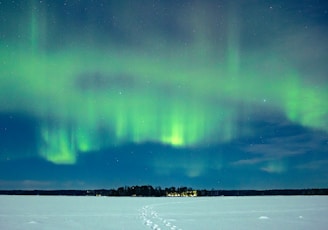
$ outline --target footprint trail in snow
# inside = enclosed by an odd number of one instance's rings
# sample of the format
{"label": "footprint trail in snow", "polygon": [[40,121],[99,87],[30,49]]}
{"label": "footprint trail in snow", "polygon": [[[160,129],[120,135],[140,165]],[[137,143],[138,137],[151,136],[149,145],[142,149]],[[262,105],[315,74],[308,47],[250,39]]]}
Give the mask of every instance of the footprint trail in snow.
{"label": "footprint trail in snow", "polygon": [[139,210],[140,212],[140,219],[142,220],[143,224],[147,226],[151,229],[156,230],[183,230],[174,224],[175,220],[173,219],[166,219],[162,217],[150,206],[144,206]]}

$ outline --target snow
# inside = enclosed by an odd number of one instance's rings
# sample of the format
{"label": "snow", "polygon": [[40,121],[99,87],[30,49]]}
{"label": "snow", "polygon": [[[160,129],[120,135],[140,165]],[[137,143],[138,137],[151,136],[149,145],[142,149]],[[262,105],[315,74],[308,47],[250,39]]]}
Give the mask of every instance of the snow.
{"label": "snow", "polygon": [[267,230],[280,229],[327,229],[328,223],[326,216],[328,212],[328,196],[274,196],[252,197],[196,197],[192,198],[180,197],[169,198],[165,197],[157,198],[117,197],[80,197],[58,196],[0,196],[0,229],[73,229],[150,229],[154,230],[219,229],[263,229]]}

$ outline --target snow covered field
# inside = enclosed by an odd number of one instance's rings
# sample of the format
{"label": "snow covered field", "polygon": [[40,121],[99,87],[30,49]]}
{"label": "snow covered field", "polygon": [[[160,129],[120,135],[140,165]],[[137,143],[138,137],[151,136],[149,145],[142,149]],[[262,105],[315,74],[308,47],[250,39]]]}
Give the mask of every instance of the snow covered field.
{"label": "snow covered field", "polygon": [[230,197],[164,198],[108,197],[82,197],[48,196],[0,196],[0,229],[96,229],[151,229],[155,230],[204,229],[263,229],[267,230],[280,229],[328,229],[328,196],[300,196]]}

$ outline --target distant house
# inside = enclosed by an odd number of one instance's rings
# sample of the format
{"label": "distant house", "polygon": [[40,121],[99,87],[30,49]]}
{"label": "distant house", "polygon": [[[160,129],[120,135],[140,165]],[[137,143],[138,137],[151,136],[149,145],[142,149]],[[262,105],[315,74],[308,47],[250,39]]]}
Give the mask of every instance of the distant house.
{"label": "distant house", "polygon": [[195,197],[197,196],[197,192],[196,190],[192,190],[190,191],[176,192],[172,192],[166,193],[166,196],[169,197]]}

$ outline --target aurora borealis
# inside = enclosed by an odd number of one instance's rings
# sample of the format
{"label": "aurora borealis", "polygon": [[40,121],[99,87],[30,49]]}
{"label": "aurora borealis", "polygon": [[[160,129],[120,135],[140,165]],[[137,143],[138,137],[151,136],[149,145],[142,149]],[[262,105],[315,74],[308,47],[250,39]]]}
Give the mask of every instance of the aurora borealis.
{"label": "aurora borealis", "polygon": [[328,4],[322,1],[238,1],[231,3],[227,1],[93,1],[89,0],[55,1],[0,1],[0,188],[102,187],[143,183],[159,185],[186,185],[202,187],[243,188],[328,187],[328,67],[326,63],[328,59]]}

